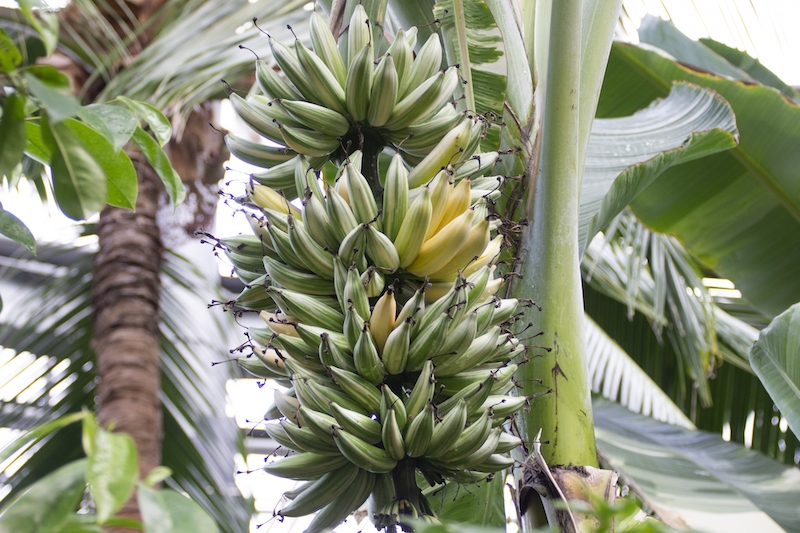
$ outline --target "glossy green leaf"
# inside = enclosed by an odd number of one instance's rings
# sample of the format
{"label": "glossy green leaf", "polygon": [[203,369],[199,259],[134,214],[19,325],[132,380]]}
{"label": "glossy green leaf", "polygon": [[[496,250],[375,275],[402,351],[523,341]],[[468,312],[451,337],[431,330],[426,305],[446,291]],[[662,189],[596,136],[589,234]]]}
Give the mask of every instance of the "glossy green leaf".
{"label": "glossy green leaf", "polygon": [[750,360],[752,367],[787,421],[795,436],[800,436],[800,304],[795,304],[774,319],[770,325],[762,330],[750,354]]}
{"label": "glossy green leaf", "polygon": [[172,127],[169,121],[162,112],[153,106],[145,102],[133,100],[124,96],[118,96],[117,99],[127,105],[136,115],[147,123],[161,146],[163,146],[172,138]]}
{"label": "glossy green leaf", "polygon": [[115,148],[119,149],[123,148],[130,139],[138,124],[136,116],[133,112],[126,108],[121,106],[105,104],[91,104],[85,108],[94,113],[105,125],[112,137],[108,139],[113,143]]}
{"label": "glossy green leaf", "polygon": [[185,190],[183,185],[179,176],[170,163],[169,159],[155,139],[152,137],[140,127],[137,127],[133,135],[133,140],[161,179],[165,186],[174,207],[177,207],[183,200],[185,196]]}
{"label": "glossy green leaf", "polygon": [[14,215],[3,208],[2,204],[0,204],[0,234],[5,236],[27,247],[35,256],[36,252],[36,245],[34,236],[23,222]]}
{"label": "glossy green leaf", "polygon": [[43,165],[49,165],[52,154],[50,148],[45,142],[43,138],[40,124],[32,121],[25,121],[25,127],[26,143],[24,151],[26,155]]}
{"label": "glossy green leaf", "polygon": [[71,92],[72,90],[69,77],[54,67],[49,65],[31,65],[25,67],[21,72],[31,74],[48,86],[49,88],[64,92]]}
{"label": "glossy green leaf", "polygon": [[10,457],[28,448],[53,432],[65,426],[73,423],[82,419],[86,416],[86,412],[78,412],[65,415],[58,417],[51,421],[38,426],[22,434],[16,439],[5,446],[0,452],[0,463],[4,462]]}
{"label": "glossy green leaf", "polygon": [[219,531],[213,519],[195,502],[170,489],[154,490],[140,483],[137,489],[138,499],[142,515],[145,533],[215,533]]}
{"label": "glossy green leaf", "polygon": [[800,276],[796,276],[796,265],[800,264],[800,149],[800,108],[775,89],[750,82],[742,82],[696,70],[673,61],[661,53],[624,43],[614,43],[598,111],[599,116],[622,116],[647,105],[652,98],[665,95],[674,81],[685,80],[714,90],[728,102],[735,113],[740,143],[734,149],[667,169],[631,205],[634,214],[651,229],[676,236],[692,254],[721,276],[732,280],[746,298],[766,316],[775,316],[800,299]]}
{"label": "glossy green leaf", "polygon": [[2,116],[0,120],[0,177],[5,176],[11,177],[14,169],[21,161],[26,141],[25,128],[25,107],[26,97],[19,93],[11,93],[6,99],[3,106]]}
{"label": "glossy green leaf", "polygon": [[138,477],[138,464],[137,453],[134,440],[128,435],[97,429],[93,445],[93,452],[88,458],[86,476],[95,505],[98,524],[103,524],[126,502],[132,493]]}
{"label": "glossy green leaf", "polygon": [[658,17],[650,15],[643,19],[638,31],[640,39],[643,42],[655,45],[664,50],[683,63],[696,66],[708,71],[735,79],[752,81],[749,75],[744,71],[736,67],[712,50],[701,43],[687,38],[670,22],[664,21]]}
{"label": "glossy green leaf", "polygon": [[774,521],[789,533],[800,532],[800,470],[774,461],[757,452],[749,451],[740,445],[723,441],[719,435],[665,424],[631,412],[621,406],[597,398],[593,404],[599,447],[611,466],[627,478],[639,485],[630,484],[633,490],[637,490],[664,515],[681,519],[691,527],[707,532],[752,531],[776,531]]}
{"label": "glossy green leaf", "polygon": [[168,478],[172,475],[172,471],[168,468],[163,466],[157,466],[147,473],[143,483],[149,487],[152,487]]}
{"label": "glossy green leaf", "polygon": [[729,105],[712,91],[691,84],[679,83],[674,85],[666,98],[658,100],[629,117],[596,120],[592,129],[581,193],[581,209],[579,227],[579,241],[582,252],[597,232],[601,230],[641,192],[669,167],[690,161],[735,147],[737,143],[737,132],[734,114]]}
{"label": "glossy green leaf", "polygon": [[756,59],[737,49],[728,46],[712,39],[702,39],[701,37],[700,42],[704,45],[723,57],[730,63],[747,73],[750,77],[763,84],[777,89],[785,95],[800,104],[800,92],[784,82],[776,75],[764,66]]}
{"label": "glossy green leaf", "polygon": [[70,463],[60,468],[36,482],[21,495],[0,511],[0,533],[57,533],[62,525],[77,508],[83,496],[86,484],[84,473],[85,461],[81,460]]}
{"label": "glossy green leaf", "polygon": [[470,485],[467,490],[464,486],[454,483],[445,485],[442,489],[434,492],[427,497],[429,501],[440,518],[448,521],[468,523],[484,526],[502,526],[506,524],[503,491],[503,475],[496,475],[492,481]]}
{"label": "glossy green leaf", "polygon": [[135,169],[128,155],[121,149],[114,147],[103,134],[81,122],[71,119],[66,119],[64,123],[73,131],[92,157],[100,166],[105,176],[108,194],[106,201],[112,205],[131,209],[135,208],[138,191],[138,183]]}
{"label": "glossy green leaf", "polygon": [[43,133],[43,137],[53,153],[50,163],[52,174],[54,195],[59,207],[65,215],[75,220],[85,219],[97,212],[105,205],[107,197],[106,179],[102,168],[95,160],[74,130],[64,123],[51,123],[47,120]]}
{"label": "glossy green leaf", "polygon": [[[58,17],[56,13],[50,10],[49,6],[38,0],[16,0],[23,15],[38,33],[44,43],[47,55],[51,55],[55,50],[58,40]],[[40,9],[33,10],[34,6]]]}
{"label": "glossy green leaf", "polygon": [[110,144],[114,142],[113,134],[111,131],[99,115],[88,106],[81,106],[77,116],[82,122],[104,136]]}
{"label": "glossy green leaf", "polygon": [[20,64],[22,60],[22,55],[12,39],[4,29],[0,28],[0,72],[10,73],[17,68]]}
{"label": "glossy green leaf", "polygon": [[78,100],[75,96],[55,87],[49,85],[30,72],[24,72],[23,75],[31,94],[36,98],[42,107],[46,109],[49,118],[51,122],[56,123],[68,117],[76,116],[81,108]]}

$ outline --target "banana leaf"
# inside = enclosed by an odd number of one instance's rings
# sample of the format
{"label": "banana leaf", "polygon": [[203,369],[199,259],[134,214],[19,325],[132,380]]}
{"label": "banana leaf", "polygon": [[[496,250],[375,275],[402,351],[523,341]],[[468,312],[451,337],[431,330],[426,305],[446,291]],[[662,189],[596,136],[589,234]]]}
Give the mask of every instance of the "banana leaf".
{"label": "banana leaf", "polygon": [[649,418],[631,413],[620,406],[601,399],[594,399],[594,412],[599,447],[607,462],[622,473],[622,483],[656,511],[657,516],[674,525],[682,524],[710,533],[748,530],[761,532],[778,531],[800,532],[800,470],[776,462],[760,454],[733,443],[726,442],[718,435],[661,423]]}
{"label": "banana leaf", "polygon": [[[622,43],[614,43],[598,108],[598,117],[623,116],[647,105],[652,98],[665,95],[674,81],[683,80],[713,89],[733,107],[739,133],[739,145],[732,150],[669,168],[630,204],[634,214],[651,229],[676,236],[694,256],[719,275],[732,280],[747,299],[768,317],[773,317],[800,299],[800,279],[796,269],[800,256],[800,153],[796,149],[800,136],[800,107],[774,88],[709,73],[705,66],[693,66],[676,62],[665,53],[654,48]],[[668,46],[652,37],[652,44]]]}

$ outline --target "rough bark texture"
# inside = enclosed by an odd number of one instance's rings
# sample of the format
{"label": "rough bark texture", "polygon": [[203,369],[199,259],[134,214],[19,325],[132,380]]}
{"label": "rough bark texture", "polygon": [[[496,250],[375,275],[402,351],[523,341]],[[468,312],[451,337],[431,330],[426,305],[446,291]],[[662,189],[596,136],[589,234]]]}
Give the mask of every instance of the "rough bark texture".
{"label": "rough bark texture", "polygon": [[[93,346],[96,353],[99,379],[97,390],[98,419],[103,426],[113,425],[115,430],[130,434],[134,439],[139,455],[139,469],[142,476],[161,463],[162,413],[159,396],[160,383],[158,311],[160,287],[160,268],[163,249],[160,232],[156,221],[160,183],[154,172],[139,154],[132,154],[139,178],[139,193],[135,212],[108,206],[102,211],[98,225],[99,250],[95,260],[93,288],[94,326]],[[136,501],[132,498],[119,514],[138,518]]]}

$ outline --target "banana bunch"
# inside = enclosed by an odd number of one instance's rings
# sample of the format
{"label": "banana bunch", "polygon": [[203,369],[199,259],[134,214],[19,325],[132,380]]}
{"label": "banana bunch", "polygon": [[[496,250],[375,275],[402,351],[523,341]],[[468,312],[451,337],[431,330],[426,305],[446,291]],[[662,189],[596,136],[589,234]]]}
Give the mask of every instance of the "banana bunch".
{"label": "banana bunch", "polygon": [[[314,12],[310,23],[313,52],[297,41],[294,52],[270,38],[273,54],[286,79],[259,61],[256,78],[265,96],[230,97],[239,116],[264,137],[283,146],[272,148],[227,135],[230,152],[266,170],[253,174],[245,196],[237,199],[246,208],[254,235],[221,239],[220,246],[246,287],[234,302],[238,308],[259,312],[265,325],[248,329],[254,356],[237,359],[240,366],[257,377],[276,379],[287,391],[276,391],[267,432],[292,453],[263,467],[268,473],[306,482],[284,495],[286,503],[276,512],[284,517],[316,513],[308,533],[333,527],[369,499],[371,520],[379,527],[390,527],[410,518],[436,520],[427,496],[447,483],[477,483],[514,464],[506,453],[522,443],[503,429],[504,422],[526,404],[527,398],[514,395],[513,375],[526,350],[511,330],[523,307],[516,299],[498,297],[504,281],[496,265],[504,241],[490,209],[504,178],[491,173],[500,154],[477,152],[487,124],[483,117],[448,105],[459,79],[453,67],[440,73],[441,47],[436,34],[413,56],[417,31],[399,31],[387,54],[375,64],[369,20],[359,4],[351,18],[345,54],[341,54],[321,17]],[[397,480],[419,473],[431,486],[424,490]],[[334,160],[336,172],[323,177],[320,167]]]}
{"label": "banana bunch", "polygon": [[[246,162],[267,168],[286,162],[299,153],[307,157],[319,168],[330,156],[336,159],[362,138],[374,139],[378,145],[391,144],[402,147],[402,154],[415,163],[421,160],[462,123],[465,113],[458,113],[452,105],[447,105],[459,83],[457,68],[453,66],[442,70],[442,48],[438,35],[433,34],[414,55],[417,36],[416,27],[407,32],[400,30],[386,53],[376,59],[373,47],[372,26],[363,7],[359,4],[351,16],[347,38],[340,43],[347,51],[342,54],[324,19],[317,12],[312,13],[310,24],[311,49],[297,39],[291,48],[269,37],[272,54],[283,77],[261,59],[256,62],[256,80],[261,93],[244,98],[234,93],[229,97],[235,112],[249,127],[279,147],[253,142],[232,134],[225,136],[230,152]],[[456,141],[462,146],[471,139],[462,129]],[[444,163],[458,161],[448,156]],[[449,138],[445,144],[452,145],[455,141]]]}

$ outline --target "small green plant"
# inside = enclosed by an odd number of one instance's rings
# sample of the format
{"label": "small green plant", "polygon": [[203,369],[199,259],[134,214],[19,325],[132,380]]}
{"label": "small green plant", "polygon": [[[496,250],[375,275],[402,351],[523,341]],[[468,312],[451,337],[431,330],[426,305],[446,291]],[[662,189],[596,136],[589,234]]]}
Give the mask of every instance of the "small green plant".
{"label": "small green plant", "polygon": [[[159,489],[155,487],[171,475],[169,468],[159,466],[149,472],[144,480],[138,480],[138,457],[133,440],[127,435],[108,431],[99,427],[93,414],[84,411],[67,415],[28,431],[0,451],[0,464],[14,456],[20,457],[30,448],[64,426],[81,420],[83,425],[83,446],[86,457],[64,465],[34,483],[18,496],[0,508],[0,533],[102,533],[102,526],[122,526],[141,530],[147,533],[216,533],[218,529],[214,521],[198,504],[172,489]],[[141,522],[116,515],[135,490],[142,517]]]}
{"label": "small green plant", "polygon": [[[83,105],[73,93],[69,78],[53,66],[39,63],[37,59],[49,57],[56,49],[58,36],[58,20],[56,14],[43,7],[35,0],[19,0],[20,13],[38,33],[38,39],[22,33],[12,35],[0,27],[0,180],[4,177],[12,188],[24,177],[34,182],[41,196],[45,197],[47,188],[51,189],[59,209],[71,219],[82,220],[94,215],[107,204],[130,209],[135,208],[138,189],[136,170],[124,148],[131,140],[150,163],[163,182],[174,204],[180,203],[184,195],[183,185],[161,147],[172,137],[172,125],[159,110],[149,104],[120,96],[109,102]],[[0,205],[0,233],[36,252],[34,236],[19,219]],[[43,174],[43,166],[50,167],[50,173]],[[141,123],[146,123],[150,131],[146,132]]]}

